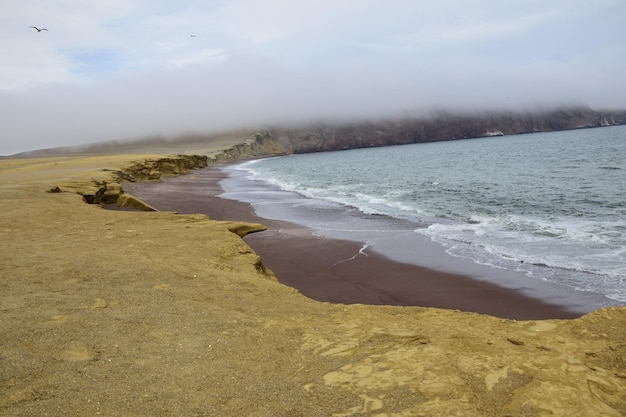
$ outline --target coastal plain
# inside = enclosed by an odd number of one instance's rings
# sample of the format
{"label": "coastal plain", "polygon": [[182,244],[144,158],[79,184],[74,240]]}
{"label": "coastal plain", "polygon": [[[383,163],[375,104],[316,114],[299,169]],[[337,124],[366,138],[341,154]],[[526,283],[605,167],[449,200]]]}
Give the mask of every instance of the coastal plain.
{"label": "coastal plain", "polygon": [[626,307],[602,308],[576,319],[515,321],[482,314],[434,308],[336,304],[312,300],[280,282],[242,238],[246,233],[264,230],[263,224],[213,220],[205,215],[154,211],[113,211],[85,202],[106,183],[115,186],[119,173],[146,160],[187,161],[186,155],[102,154],[0,160],[0,310],[0,415],[21,416],[113,415],[138,416],[617,416],[626,415]]}

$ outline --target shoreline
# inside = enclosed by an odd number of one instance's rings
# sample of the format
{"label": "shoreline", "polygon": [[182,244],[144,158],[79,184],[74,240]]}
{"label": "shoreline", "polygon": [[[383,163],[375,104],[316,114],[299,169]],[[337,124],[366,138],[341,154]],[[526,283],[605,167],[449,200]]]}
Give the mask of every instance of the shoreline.
{"label": "shoreline", "polygon": [[[98,184],[116,182],[116,173],[135,163],[137,156],[100,156],[14,160],[0,163],[0,233],[8,244],[0,254],[1,317],[0,332],[2,391],[0,408],[6,415],[126,415],[130,409],[137,416],[165,415],[346,415],[537,415],[556,410],[556,415],[622,415],[626,402],[619,394],[626,388],[623,362],[626,343],[626,306],[603,308],[573,320],[514,321],[491,316],[434,308],[333,304],[311,300],[260,267],[258,254],[224,222],[211,220],[204,215],[155,212],[105,210],[100,204],[87,204],[82,196],[99,191]],[[172,191],[174,197],[207,205],[207,197],[200,194],[187,196],[181,190],[188,181],[216,186],[214,180],[192,173],[173,182],[158,185]],[[214,198],[216,209],[231,217],[249,209]],[[142,160],[154,162],[157,156],[145,154]],[[156,161],[173,162],[170,156],[164,156]]]}
{"label": "shoreline", "polygon": [[395,261],[367,249],[357,242],[315,236],[312,229],[292,223],[259,217],[248,203],[218,197],[223,191],[218,182],[227,176],[222,170],[225,164],[217,164],[182,177],[170,178],[158,183],[123,183],[125,190],[162,211],[175,211],[183,214],[194,213],[206,214],[214,220],[244,221],[264,224],[269,230],[248,235],[243,239],[261,257],[263,264],[274,272],[281,283],[295,288],[304,295],[315,300],[333,303],[433,307],[465,311],[518,320],[541,319],[568,319],[582,316],[589,311],[578,311],[570,306],[550,302],[552,295],[544,294],[545,298],[530,297],[518,290],[475,279],[467,275],[445,272]]}

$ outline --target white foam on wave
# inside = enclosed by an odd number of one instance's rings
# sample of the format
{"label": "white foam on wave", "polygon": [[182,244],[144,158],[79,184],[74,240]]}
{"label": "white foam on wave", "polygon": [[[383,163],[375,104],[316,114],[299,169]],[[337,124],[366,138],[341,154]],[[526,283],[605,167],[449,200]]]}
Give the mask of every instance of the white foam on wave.
{"label": "white foam on wave", "polygon": [[543,242],[526,235],[511,233],[509,242],[496,241],[491,242],[479,234],[473,233],[481,226],[472,224],[455,224],[451,225],[433,224],[426,228],[416,230],[416,232],[429,237],[446,248],[446,252],[453,256],[463,258],[482,265],[521,272],[529,277],[549,282],[559,282],[581,291],[600,291],[608,297],[621,302],[626,302],[626,289],[622,284],[626,275],[626,264],[615,260],[624,259],[626,250],[622,248],[610,253],[605,250],[591,253],[587,250],[581,251],[577,257],[556,252],[553,243],[548,240]]}

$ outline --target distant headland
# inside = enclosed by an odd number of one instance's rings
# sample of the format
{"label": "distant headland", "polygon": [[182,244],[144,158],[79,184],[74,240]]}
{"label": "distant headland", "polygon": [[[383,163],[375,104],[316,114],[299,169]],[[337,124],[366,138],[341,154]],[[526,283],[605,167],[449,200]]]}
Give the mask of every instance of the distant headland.
{"label": "distant headland", "polygon": [[568,107],[547,111],[525,112],[511,112],[507,111],[467,113],[463,114],[440,111],[425,117],[419,117],[339,124],[316,123],[305,127],[283,128],[274,128],[255,132],[247,141],[224,152],[221,158],[225,160],[235,160],[247,157],[259,157],[281,154],[295,154],[420,143],[544,132],[622,125],[626,120],[626,110],[615,110],[599,111],[586,107]]}
{"label": "distant headland", "polygon": [[26,152],[12,157],[34,157],[81,153],[107,153],[116,154],[151,151],[157,152],[202,153],[204,148],[213,148],[216,143],[237,143],[229,149],[216,156],[216,160],[223,161],[278,155],[342,150],[496,136],[501,136],[622,125],[626,123],[626,110],[595,110],[585,106],[577,106],[533,111],[482,111],[457,113],[440,110],[425,116],[409,116],[405,117],[330,123],[321,121],[304,125],[277,126],[260,129],[244,129],[222,133],[200,133],[181,135],[174,138],[152,137],[104,142],[83,146],[54,148]]}

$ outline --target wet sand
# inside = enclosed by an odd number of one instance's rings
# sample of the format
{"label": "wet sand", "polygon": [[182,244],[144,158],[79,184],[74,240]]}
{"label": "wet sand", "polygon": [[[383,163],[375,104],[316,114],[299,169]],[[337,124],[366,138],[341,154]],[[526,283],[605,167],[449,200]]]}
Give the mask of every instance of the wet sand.
{"label": "wet sand", "polygon": [[184,177],[171,178],[158,183],[124,183],[124,189],[162,211],[175,211],[181,213],[203,213],[216,220],[231,220],[261,223],[268,227],[267,231],[251,234],[243,238],[254,251],[262,257],[263,263],[275,273],[281,283],[295,288],[308,297],[320,301],[337,303],[434,307],[460,310],[519,320],[579,317],[584,314],[544,300],[530,297],[518,291],[464,276],[396,262],[374,252],[362,249],[362,245],[356,242],[316,237],[311,230],[297,224],[260,218],[249,204],[217,197],[223,192],[218,183],[225,175],[217,165]]}

